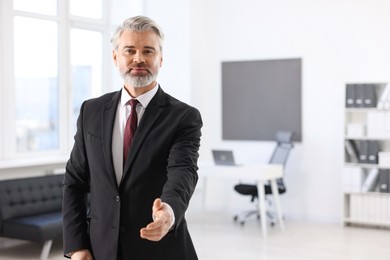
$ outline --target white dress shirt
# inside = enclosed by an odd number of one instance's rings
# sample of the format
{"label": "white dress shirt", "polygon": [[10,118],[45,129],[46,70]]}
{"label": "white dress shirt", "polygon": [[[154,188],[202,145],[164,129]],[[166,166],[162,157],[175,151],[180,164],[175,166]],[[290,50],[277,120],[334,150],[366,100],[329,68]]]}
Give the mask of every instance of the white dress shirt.
{"label": "white dress shirt", "polygon": [[[112,143],[112,149],[113,163],[117,182],[119,187],[123,173],[123,153],[124,131],[126,124],[127,119],[130,115],[132,107],[130,105],[126,105],[129,100],[133,98],[129,94],[123,86],[121,93],[121,98],[118,103],[113,130]],[[139,102],[136,107],[137,117],[138,120],[137,125],[138,126],[147,107],[150,102],[157,92],[158,90],[158,83],[149,91],[141,95],[136,98]],[[172,217],[171,228],[175,221],[175,217],[172,208],[167,203],[163,203],[168,206],[169,211]]]}
{"label": "white dress shirt", "polygon": [[[114,168],[118,185],[119,186],[123,173],[123,149],[124,135],[124,131],[126,124],[127,119],[130,115],[132,109],[130,105],[126,105],[128,101],[132,98],[125,89],[124,86],[121,91],[121,98],[118,104],[113,130],[112,145],[112,151]],[[138,119],[137,126],[141,120],[145,110],[149,103],[152,99],[156,93],[158,89],[157,83],[154,88],[147,92],[141,95],[136,98],[139,102],[136,107],[137,117]]]}

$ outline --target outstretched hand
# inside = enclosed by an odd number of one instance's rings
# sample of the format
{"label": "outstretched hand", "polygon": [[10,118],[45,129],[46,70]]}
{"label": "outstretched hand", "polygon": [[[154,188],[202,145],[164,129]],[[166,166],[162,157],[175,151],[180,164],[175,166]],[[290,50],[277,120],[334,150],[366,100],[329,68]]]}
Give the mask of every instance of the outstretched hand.
{"label": "outstretched hand", "polygon": [[162,202],[160,198],[156,198],[153,204],[152,211],[153,221],[145,227],[140,230],[140,234],[141,238],[150,240],[151,241],[159,241],[169,232],[173,218],[168,208],[169,206],[165,203]]}

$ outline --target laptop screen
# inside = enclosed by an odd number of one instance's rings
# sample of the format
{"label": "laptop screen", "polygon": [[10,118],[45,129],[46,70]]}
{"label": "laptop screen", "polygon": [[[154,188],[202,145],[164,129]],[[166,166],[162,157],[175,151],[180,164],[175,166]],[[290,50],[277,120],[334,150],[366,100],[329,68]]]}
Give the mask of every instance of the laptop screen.
{"label": "laptop screen", "polygon": [[235,165],[234,157],[233,155],[233,151],[229,150],[212,150],[212,152],[215,164],[218,165]]}

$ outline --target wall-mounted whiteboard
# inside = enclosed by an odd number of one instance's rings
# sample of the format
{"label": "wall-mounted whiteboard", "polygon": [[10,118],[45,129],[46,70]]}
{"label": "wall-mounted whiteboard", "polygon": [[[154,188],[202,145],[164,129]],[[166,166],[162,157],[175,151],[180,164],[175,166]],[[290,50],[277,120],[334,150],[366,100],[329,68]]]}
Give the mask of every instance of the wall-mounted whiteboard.
{"label": "wall-mounted whiteboard", "polygon": [[295,132],[294,141],[302,141],[302,112],[301,110],[302,60],[298,58],[292,59],[259,60],[251,61],[242,61],[222,62],[222,139],[227,140],[275,140],[275,132],[279,130],[290,130]]}

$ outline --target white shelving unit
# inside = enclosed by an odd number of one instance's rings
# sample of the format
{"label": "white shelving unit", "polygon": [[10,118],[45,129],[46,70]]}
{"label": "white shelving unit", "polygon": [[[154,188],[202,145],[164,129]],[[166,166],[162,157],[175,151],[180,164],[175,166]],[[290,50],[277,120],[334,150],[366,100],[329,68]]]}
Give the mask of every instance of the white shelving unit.
{"label": "white shelving unit", "polygon": [[[390,169],[390,164],[378,163],[378,152],[390,152],[390,107],[382,105],[384,101],[382,95],[387,92],[386,88],[390,88],[386,83],[348,83],[346,87],[345,120],[344,135],[344,148],[345,152],[344,159],[343,184],[343,225],[360,225],[390,227],[390,193],[384,192],[378,186],[378,175],[373,174],[376,172],[381,172],[385,169]],[[374,147],[370,152],[366,152],[367,158],[359,157],[368,146]],[[375,177],[373,182],[368,182],[370,174]],[[372,102],[365,103],[364,98],[368,96]],[[358,98],[363,98],[362,102],[355,103]],[[355,157],[351,152],[351,148],[357,153]],[[368,88],[374,89],[370,96]],[[354,94],[350,91],[355,87]],[[352,105],[349,101],[354,100]],[[390,104],[390,93],[388,97]],[[368,183],[371,184],[367,190]]]}

